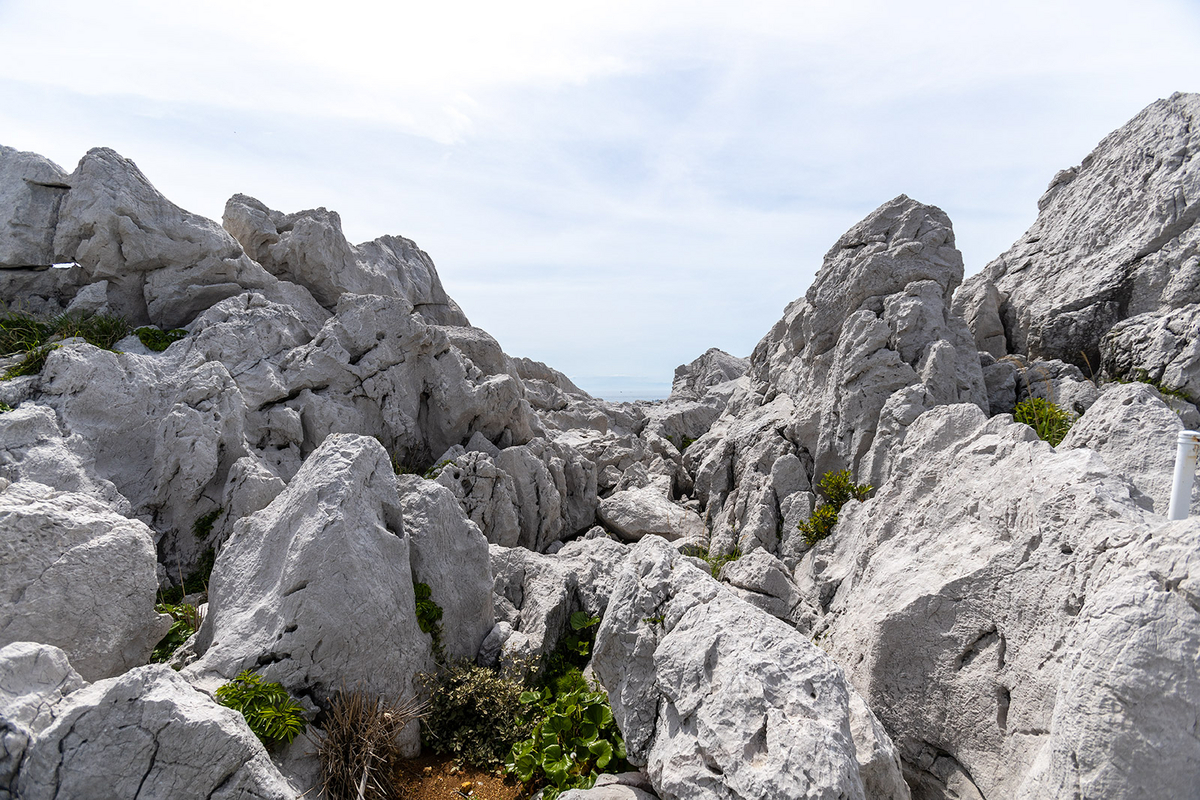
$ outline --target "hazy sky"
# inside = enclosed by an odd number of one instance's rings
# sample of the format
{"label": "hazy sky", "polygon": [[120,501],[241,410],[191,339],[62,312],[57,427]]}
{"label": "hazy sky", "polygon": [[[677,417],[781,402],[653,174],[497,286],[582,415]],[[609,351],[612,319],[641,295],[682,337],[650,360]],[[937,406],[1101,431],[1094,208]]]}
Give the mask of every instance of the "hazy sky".
{"label": "hazy sky", "polygon": [[970,274],[1001,252],[1035,219],[1037,199],[1056,170],[1078,163],[1102,137],[1160,96],[1200,89],[1200,1],[970,2],[691,2],[321,3],[248,0],[196,3],[0,0],[0,143],[45,154],[70,171],[89,147],[106,145],[133,159],[168,199],[217,220],[229,195],[243,191],[284,212],[321,205],[339,212],[352,242],[394,232],[412,238],[434,258],[446,287],[475,325],[490,331],[509,353],[544,360],[603,396],[623,386],[644,394],[669,385],[673,369],[714,345],[743,357],[808,286],[827,249],[852,224],[900,192],[948,211]]}

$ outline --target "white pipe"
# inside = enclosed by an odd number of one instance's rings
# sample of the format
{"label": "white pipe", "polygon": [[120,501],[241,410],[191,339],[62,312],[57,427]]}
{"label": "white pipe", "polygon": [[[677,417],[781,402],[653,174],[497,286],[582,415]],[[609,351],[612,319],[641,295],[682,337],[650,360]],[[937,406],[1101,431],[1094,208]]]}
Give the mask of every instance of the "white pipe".
{"label": "white pipe", "polygon": [[1168,520],[1182,520],[1188,518],[1192,491],[1200,448],[1200,432],[1184,430],[1179,433],[1172,491],[1168,514]]}

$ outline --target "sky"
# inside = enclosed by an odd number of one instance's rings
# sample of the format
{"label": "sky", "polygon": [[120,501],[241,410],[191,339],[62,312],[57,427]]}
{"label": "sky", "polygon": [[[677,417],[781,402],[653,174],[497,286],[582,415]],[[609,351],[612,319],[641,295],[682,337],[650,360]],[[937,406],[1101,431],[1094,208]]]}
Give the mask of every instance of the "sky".
{"label": "sky", "polygon": [[0,0],[0,144],[41,153],[70,171],[89,147],[108,146],[133,160],[164,195],[188,210],[219,220],[227,197],[241,191],[285,212],[321,206],[338,211],[351,242],[397,233],[415,240],[435,261],[447,292],[512,355],[544,360],[596,395],[618,399],[666,395],[675,368],[714,346],[745,357],[792,300],[804,294],[830,246],[853,224],[901,192],[947,211],[969,275],[1003,252],[1035,220],[1037,200],[1056,171],[1079,163],[1101,139],[1157,98],[1200,89],[1200,0],[1101,0],[754,2],[353,2],[246,0],[182,4],[128,0]]}

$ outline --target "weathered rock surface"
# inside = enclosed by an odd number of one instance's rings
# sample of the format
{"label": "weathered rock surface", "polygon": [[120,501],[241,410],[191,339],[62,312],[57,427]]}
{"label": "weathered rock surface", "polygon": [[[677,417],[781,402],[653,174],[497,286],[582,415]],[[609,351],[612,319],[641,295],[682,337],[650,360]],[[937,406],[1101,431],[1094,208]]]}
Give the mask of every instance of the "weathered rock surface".
{"label": "weathered rock surface", "polygon": [[586,530],[593,525],[598,503],[596,465],[567,444],[542,438],[536,438],[523,445],[504,448],[496,458],[496,466],[512,477],[520,530],[519,545],[540,552],[555,542]]}
{"label": "weathered rock surface", "polygon": [[1200,304],[1194,303],[1170,311],[1141,314],[1120,321],[1106,333],[1100,345],[1102,366],[1105,374],[1118,378],[1151,380],[1167,388],[1182,392],[1195,400],[1200,399]]}
{"label": "weathered rock surface", "polygon": [[17,794],[16,782],[21,762],[31,740],[54,721],[56,711],[55,707],[62,698],[86,684],[69,663],[65,652],[55,646],[25,642],[13,642],[0,649],[0,800],[9,800]]}
{"label": "weathered rock surface", "polygon": [[1038,204],[1039,216],[1030,229],[1012,247],[963,284],[954,306],[970,322],[980,349],[1000,358],[1007,353],[1023,353],[1032,358],[1059,359],[1087,370],[1101,364],[1100,343],[1106,332],[1122,319],[1151,312],[1164,312],[1200,301],[1200,158],[1195,157],[1200,148],[1200,94],[1177,94],[1155,102],[1106,138],[1077,166],[1058,172]]}
{"label": "weathered rock surface", "polygon": [[398,478],[401,505],[406,533],[410,541],[410,562],[414,581],[428,585],[431,591],[431,599],[443,609],[441,638],[446,654],[452,660],[475,658],[484,639],[494,624],[492,593],[493,587],[488,542],[475,524],[469,520],[454,495],[443,486],[413,475],[405,475]]}
{"label": "weathered rock surface", "polygon": [[[948,217],[941,210],[901,196],[885,204],[844,234],[828,253],[807,295],[794,302],[751,355],[750,385],[734,392],[722,417],[685,454],[712,531],[714,552],[728,552],[735,544],[745,551],[759,547],[779,555],[779,526],[786,499],[828,471],[849,468],[858,482],[877,484],[888,474],[887,452],[902,442],[907,426],[924,410],[937,404],[971,402],[986,408],[988,400],[974,340],[962,319],[950,310],[951,297],[962,278],[962,262]],[[787,454],[799,458],[805,474],[786,478],[787,487],[774,485],[773,464]]]}
{"label": "weathered rock surface", "polygon": [[[263,510],[239,522],[217,558],[209,587],[209,609],[195,645],[202,658],[185,671],[190,677],[228,680],[244,669],[255,668],[267,680],[278,681],[295,694],[323,699],[344,686],[393,699],[416,693],[415,676],[433,669],[430,639],[417,625],[411,562],[412,539],[406,534],[396,480],[387,454],[374,438],[333,434],[312,454],[283,493]],[[412,725],[402,746],[415,749],[417,732]]]}
{"label": "weathered rock surface", "polygon": [[705,539],[706,531],[703,521],[699,515],[672,502],[654,487],[626,489],[615,493],[601,502],[598,511],[599,518],[606,527],[627,542],[635,542],[647,535],[658,535],[670,541],[681,539],[700,543]]}
{"label": "weathered rock surface", "polygon": [[[1074,423],[1058,449],[1088,448],[1098,453],[1115,472],[1129,479],[1140,492],[1146,496],[1156,512],[1165,516],[1169,506],[1173,478],[1177,436],[1184,428],[1179,416],[1163,401],[1157,391],[1142,382],[1110,386],[1081,418]],[[1193,486],[1192,514],[1200,514],[1200,486]]]}
{"label": "weathered rock surface", "polygon": [[[906,763],[910,782],[932,796],[956,790],[959,796],[1004,797],[1089,796],[1117,797],[1174,796],[1196,784],[1200,750],[1191,731],[1200,702],[1197,662],[1200,626],[1189,575],[1200,529],[1192,525],[1165,529],[1136,488],[1089,449],[1054,449],[1005,416],[989,419],[973,405],[933,408],[914,423],[897,453],[892,477],[868,502],[846,505],[834,533],[806,556],[797,571],[798,583],[829,614],[817,628],[820,639],[888,729]],[[1102,647],[1095,637],[1102,629],[1114,635]],[[1169,713],[1159,704],[1164,695],[1172,697]]]}
{"label": "weathered rock surface", "polygon": [[[598,637],[592,666],[608,693],[615,717],[623,733],[631,763],[644,765],[657,793],[663,798],[866,798],[851,722],[851,693],[838,666],[793,628],[736,598],[661,539],[651,536],[634,547],[618,580]],[[893,756],[893,793],[871,796],[908,798]]]}
{"label": "weathered rock surface", "polygon": [[432,324],[464,326],[469,324],[459,307],[445,293],[432,260],[410,240],[397,236],[386,236],[353,247],[345,238],[338,213],[321,208],[288,214],[272,210],[256,199],[237,193],[226,204],[222,224],[252,258],[277,277],[306,287],[323,306],[334,309],[342,293],[402,297]]}
{"label": "weathered rock surface", "polygon": [[142,797],[194,798],[198,800],[243,798],[283,800],[294,796],[239,713],[223,706],[191,686],[167,665],[150,665],[73,691],[54,708],[55,720],[31,741],[17,780],[18,794],[23,800],[80,798],[90,800]]}
{"label": "weathered rock surface", "polygon": [[0,224],[0,268],[25,267],[44,267],[55,263],[54,239],[60,204],[67,189],[67,173],[55,164],[42,156],[0,145],[0,208],[4,208],[6,217]]}
{"label": "weathered rock surface", "polygon": [[470,518],[479,528],[489,543],[510,547],[517,546],[522,535],[518,516],[516,490],[511,476],[497,466],[493,458],[483,452],[467,452],[441,469],[435,481],[452,492]]}
{"label": "weathered rock surface", "polygon": [[89,680],[113,676],[145,662],[171,622],[153,611],[157,586],[155,553],[152,532],[140,521],[127,519],[90,495],[57,491],[41,484],[21,481],[0,490],[0,530],[5,531],[0,547],[0,586],[5,596],[0,608],[0,646],[21,640],[54,645],[65,651],[78,671]]}
{"label": "weathered rock surface", "polygon": [[735,357],[717,348],[711,348],[689,364],[678,366],[675,371],[670,400],[699,400],[719,386],[736,380],[747,373],[750,364],[748,359]]}

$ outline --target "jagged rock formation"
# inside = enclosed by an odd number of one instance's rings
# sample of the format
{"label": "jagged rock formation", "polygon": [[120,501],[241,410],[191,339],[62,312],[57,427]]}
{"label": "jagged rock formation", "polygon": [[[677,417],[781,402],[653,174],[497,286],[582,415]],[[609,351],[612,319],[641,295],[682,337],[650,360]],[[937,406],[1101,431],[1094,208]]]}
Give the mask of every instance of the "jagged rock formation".
{"label": "jagged rock formation", "polygon": [[[905,427],[927,408],[944,403],[971,402],[986,408],[987,394],[973,339],[964,322],[950,311],[951,296],[962,277],[962,262],[948,217],[940,210],[901,196],[881,207],[841,237],[828,254],[806,296],[794,302],[751,355],[751,387],[736,393],[714,427],[687,450],[685,462],[695,476],[696,496],[705,503],[716,550],[763,548],[776,555],[797,547],[780,539],[781,520],[797,514],[788,501],[826,472],[849,467],[860,481],[878,483],[887,475],[886,451],[902,440]],[[775,470],[786,456],[798,457],[802,469]]]}
{"label": "jagged rock formation", "polygon": [[[1105,138],[1078,166],[1057,172],[1038,204],[1039,219],[1011,248],[962,285],[955,302],[956,311],[968,320],[980,348],[999,358],[1008,353],[1021,353],[1033,358],[1060,359],[1093,373],[1101,368],[1103,336],[1119,322],[1142,314],[1163,315],[1200,299],[1200,94],[1178,94],[1151,104],[1128,123]],[[1132,357],[1137,351],[1129,350],[1124,363],[1111,356],[1107,362],[1115,369],[1146,369],[1156,381],[1165,379],[1165,365]],[[1131,372],[1119,372],[1114,377],[1135,377]]]}
{"label": "jagged rock formation", "polygon": [[0,207],[5,208],[8,214],[0,236],[0,268],[43,268],[55,263],[54,238],[59,209],[63,196],[68,188],[66,173],[52,162],[37,154],[19,151],[0,145]]}

